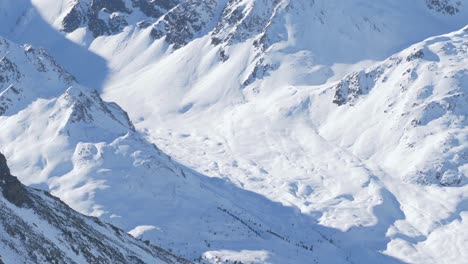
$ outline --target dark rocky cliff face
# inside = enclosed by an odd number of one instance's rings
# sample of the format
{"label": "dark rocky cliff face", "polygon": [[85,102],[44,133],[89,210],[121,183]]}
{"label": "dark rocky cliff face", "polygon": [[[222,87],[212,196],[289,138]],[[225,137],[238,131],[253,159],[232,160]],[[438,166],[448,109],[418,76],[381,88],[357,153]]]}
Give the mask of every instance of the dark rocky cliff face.
{"label": "dark rocky cliff face", "polygon": [[3,196],[10,202],[15,205],[20,207],[25,206],[31,205],[31,201],[25,188],[19,181],[16,177],[12,176],[6,162],[6,159],[4,155],[0,153],[0,187],[2,191]]}
{"label": "dark rocky cliff face", "polygon": [[113,226],[106,224],[95,218],[83,216],[70,208],[60,200],[45,192],[29,188],[20,183],[16,177],[12,176],[8,167],[5,156],[0,153],[0,231],[0,242],[5,248],[0,250],[0,263],[14,261],[18,261],[22,263],[75,263],[84,261],[88,263],[191,263],[186,260],[173,255],[160,248],[135,239],[123,231]]}
{"label": "dark rocky cliff face", "polygon": [[136,12],[142,12],[150,21],[140,21],[142,25],[153,24],[155,20],[163,15],[170,9],[176,6],[181,0],[131,0],[131,5],[127,6],[124,0],[81,0],[76,2],[72,8],[64,18],[62,22],[63,31],[68,32],[72,32],[80,27],[87,26],[92,33],[94,37],[119,33],[129,24],[127,20],[130,15]]}
{"label": "dark rocky cliff face", "polygon": [[461,5],[461,1],[445,0],[426,0],[426,3],[428,7],[429,8],[436,11],[441,13],[450,15],[454,15],[460,11]]}

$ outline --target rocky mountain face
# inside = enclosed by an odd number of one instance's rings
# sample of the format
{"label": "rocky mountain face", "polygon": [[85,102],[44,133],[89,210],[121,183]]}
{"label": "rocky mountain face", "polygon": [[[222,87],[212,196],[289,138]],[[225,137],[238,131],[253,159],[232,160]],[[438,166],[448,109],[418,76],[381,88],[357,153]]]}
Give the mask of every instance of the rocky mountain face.
{"label": "rocky mountain face", "polygon": [[96,218],[87,217],[78,213],[57,198],[46,192],[26,187],[15,177],[11,175],[4,156],[0,153],[0,231],[0,262],[7,263],[108,263],[191,263],[186,260],[178,257],[160,248],[136,239],[127,234],[122,230],[103,222]]}
{"label": "rocky mountain face", "polygon": [[435,10],[435,11],[450,15],[454,15],[459,12],[462,7],[462,2],[460,1],[440,0],[426,0],[426,5],[427,3],[428,8]]}
{"label": "rocky mountain face", "polygon": [[[321,1],[313,1],[305,3],[283,0],[268,1],[264,0],[253,1],[219,0],[202,1],[198,0],[175,0],[165,1],[143,0],[75,0],[70,4],[70,8],[64,16],[62,21],[63,31],[70,33],[81,27],[87,27],[92,32],[94,37],[116,34],[122,32],[123,28],[133,25],[141,28],[152,27],[151,36],[156,39],[163,38],[176,49],[182,47],[195,38],[211,32],[213,44],[223,43],[229,45],[242,42],[253,37],[259,36],[256,45],[263,46],[281,39],[267,33],[274,27],[281,27],[281,13],[302,13],[307,6],[322,6]],[[462,1],[443,0],[424,0],[428,9],[447,15],[456,15],[463,7]],[[326,14],[322,8],[321,23],[325,23]]]}
{"label": "rocky mountain face", "polygon": [[196,37],[200,36],[208,30],[210,25],[214,23],[219,13],[221,1],[213,0],[204,1],[190,0],[180,4],[169,12],[160,20],[154,24],[150,35],[155,39],[159,39],[164,37],[165,41],[176,49],[181,48]]}
{"label": "rocky mountain face", "polygon": [[[129,23],[136,22],[139,27],[147,27],[180,3],[181,0],[158,1],[146,0],[133,0],[129,1],[119,0],[79,0],[71,3],[71,7],[63,18],[62,24],[64,32],[72,32],[79,28],[84,26],[89,28],[94,37],[105,35],[120,33]],[[140,18],[142,19],[134,22],[135,18]]]}
{"label": "rocky mountain face", "polygon": [[75,81],[74,77],[65,70],[43,49],[35,49],[29,45],[19,46],[3,38],[0,38],[0,52],[3,56],[0,60],[0,115],[11,115],[16,113],[20,109],[29,104],[39,96],[47,97],[63,90],[67,86],[71,86]]}
{"label": "rocky mountain face", "polygon": [[[276,70],[280,67],[279,57],[295,54],[322,67],[321,72],[330,71],[329,65],[335,63],[355,63],[362,60],[382,60],[399,50],[430,36],[446,33],[443,28],[448,24],[453,31],[465,25],[462,18],[468,14],[463,1],[436,1],[420,0],[409,3],[389,1],[377,4],[373,1],[363,0],[344,3],[333,1],[300,1],[278,0],[274,1],[258,0],[253,1],[215,0],[206,1],[190,0],[191,1],[168,2],[167,6],[161,7],[158,1],[145,2],[125,1],[111,1],[106,5],[91,1],[77,1],[71,10],[84,6],[92,6],[92,14],[105,13],[93,23],[84,22],[76,27],[67,28],[67,22],[63,19],[64,31],[73,35],[80,26],[92,32],[94,36],[102,36],[112,42],[114,38],[138,39],[143,37],[149,43],[148,47],[138,46],[140,50],[151,50],[150,45],[160,40],[169,45],[171,51],[180,49],[195,40],[206,39],[217,53],[220,61],[224,62],[233,56],[233,51],[236,46],[249,43],[249,56],[242,71],[241,87],[245,88]],[[164,11],[155,15],[147,15],[155,6]],[[103,51],[95,47],[95,51],[105,56],[110,53],[107,46]],[[132,58],[143,56],[132,49]],[[360,46],[360,40],[369,44]],[[133,44],[127,44],[123,47],[127,52],[127,47]],[[91,11],[80,11],[80,15]],[[344,46],[353,51],[347,52]],[[118,44],[119,50],[120,54],[122,46]],[[115,57],[108,57],[112,62]],[[140,3],[151,3],[146,6]],[[348,13],[355,8],[356,12]],[[136,41],[141,45],[141,40]]]}

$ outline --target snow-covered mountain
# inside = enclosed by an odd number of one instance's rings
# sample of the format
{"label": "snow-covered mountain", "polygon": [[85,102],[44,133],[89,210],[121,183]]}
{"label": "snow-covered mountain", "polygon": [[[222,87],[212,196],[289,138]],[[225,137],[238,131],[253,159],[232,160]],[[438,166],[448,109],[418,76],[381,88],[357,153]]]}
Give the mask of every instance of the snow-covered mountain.
{"label": "snow-covered mountain", "polygon": [[[12,169],[24,183],[50,191],[76,210],[87,215],[98,217],[123,229],[135,236],[144,238],[185,257],[195,260],[215,261],[220,258],[235,261],[257,259],[264,261],[284,262],[292,257],[282,252],[301,251],[294,259],[299,263],[309,259],[322,263],[325,259],[340,264],[348,258],[361,258],[364,253],[371,258],[382,259],[387,258],[362,247],[355,254],[344,250],[331,242],[331,231],[315,227],[311,218],[299,216],[292,210],[237,188],[224,181],[212,180],[184,168],[140,136],[123,110],[115,104],[102,101],[98,93],[80,85],[44,51],[29,46],[19,46],[7,40],[2,40],[4,71],[0,101],[5,102],[0,120],[0,142],[2,149],[9,158]],[[249,250],[247,256],[243,256],[245,250]],[[283,221],[275,221],[279,216]]]}
{"label": "snow-covered mountain", "polygon": [[162,249],[135,239],[118,228],[104,223],[97,218],[86,217],[69,208],[66,204],[46,192],[26,187],[19,182],[16,177],[11,175],[4,156],[0,152],[0,242],[0,263],[7,263],[139,263],[143,262],[150,263],[191,263],[187,260],[177,257]]}
{"label": "snow-covered mountain", "polygon": [[[466,184],[467,166],[466,152],[468,146],[466,140],[468,108],[468,88],[467,84],[468,70],[468,26],[461,30],[450,34],[430,38],[421,43],[417,44],[373,67],[349,74],[321,96],[326,97],[333,93],[333,102],[339,106],[335,115],[327,117],[328,124],[316,124],[325,127],[320,131],[330,139],[344,139],[338,144],[348,147],[349,142],[367,142],[363,137],[372,138],[374,147],[363,144],[351,144],[352,152],[366,159],[371,155],[379,156],[380,163],[393,170],[392,175],[399,175],[403,180],[420,184],[439,184],[445,186],[462,186]],[[339,119],[350,120],[358,116],[365,117],[367,123],[373,118],[376,125],[379,120],[388,120],[378,125],[365,127],[357,125],[364,120],[357,118],[353,121],[354,125],[337,132],[331,123],[339,123]],[[378,150],[377,146],[389,145],[394,147]],[[367,115],[357,113],[369,111],[373,111]],[[315,120],[324,119],[311,117]]]}
{"label": "snow-covered mountain", "polygon": [[[145,0],[26,0],[10,1],[2,0],[3,12],[1,34],[19,43],[30,43],[47,48],[61,64],[74,73],[82,83],[97,85],[106,78],[124,77],[158,61],[176,49],[184,47],[192,52],[204,46],[203,55],[213,64],[235,56],[236,44],[246,44],[242,63],[237,66],[242,83],[248,84],[261,77],[270,69],[275,69],[286,60],[305,60],[322,69],[320,74],[330,77],[330,66],[336,63],[355,63],[367,60],[383,60],[394,53],[426,38],[456,30],[466,25],[467,1],[442,0],[384,1],[357,0],[344,2],[335,0],[296,1],[286,0],[269,1],[261,0],[212,0],[208,1],[192,0],[153,1]],[[63,40],[57,31],[64,33],[68,39],[105,58],[111,71],[123,71],[123,73],[107,76],[107,70],[100,59]]]}
{"label": "snow-covered mountain", "polygon": [[[10,160],[12,170],[24,183],[48,190],[82,213],[96,216],[185,257],[210,262],[225,260],[264,263],[364,263],[439,263],[444,262],[457,263],[466,258],[467,128],[467,46],[468,2],[447,0],[358,0],[348,1],[326,0],[209,0],[152,1],[148,0],[0,0],[0,34],[21,44],[32,43],[20,47],[6,40],[1,40],[0,105],[0,148]],[[43,46],[51,55],[35,46]]]}

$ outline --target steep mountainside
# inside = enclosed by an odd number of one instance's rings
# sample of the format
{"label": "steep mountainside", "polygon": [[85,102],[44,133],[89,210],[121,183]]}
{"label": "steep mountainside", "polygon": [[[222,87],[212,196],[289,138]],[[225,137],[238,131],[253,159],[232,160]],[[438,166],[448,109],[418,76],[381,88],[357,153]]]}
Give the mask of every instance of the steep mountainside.
{"label": "steep mountainside", "polygon": [[[201,47],[191,43],[203,40],[203,46],[209,46],[204,55],[215,63],[237,57],[234,47],[238,44],[248,44],[248,54],[239,65],[241,84],[247,85],[283,64],[306,60],[320,68],[320,74],[314,80],[331,77],[330,66],[336,63],[355,63],[365,60],[381,60],[402,49],[425,38],[459,29],[466,24],[468,12],[466,0],[459,1],[449,0],[385,1],[357,0],[345,2],[334,0],[297,1],[285,0],[268,1],[264,0],[212,0],[208,1],[190,0],[156,1],[142,0],[20,0],[12,2],[3,0],[4,15],[1,19],[2,25],[1,34],[20,43],[31,43],[46,47],[54,56],[83,82],[96,84],[106,78],[107,71],[98,59],[80,49],[60,40],[56,31],[61,31],[70,40],[106,58],[111,71],[124,71],[110,77],[123,77],[161,59],[176,50],[186,46],[192,53]],[[81,56],[63,54],[63,48]],[[94,71],[89,71],[82,65],[88,62]]]}
{"label": "steep mountainside", "polygon": [[99,219],[84,216],[69,208],[65,203],[45,192],[26,187],[19,182],[16,177],[11,175],[4,156],[0,153],[0,262],[5,263],[140,263],[191,263],[164,250],[132,237],[116,227],[103,223]]}
{"label": "steep mountainside", "polygon": [[[208,262],[237,261],[260,263],[394,263],[457,263],[466,258],[467,168],[468,0],[351,0],[183,0],[171,1],[137,0],[0,0],[0,34],[16,42],[35,44],[18,46],[6,40],[0,42],[0,147],[10,161],[12,170],[26,184],[49,190],[76,210],[102,219],[187,258]],[[39,48],[35,45],[43,46],[55,59]]]}
{"label": "steep mountainside", "polygon": [[[327,24],[333,21],[334,12],[338,13],[345,10],[351,10],[353,5],[362,7],[358,14],[354,15],[352,27],[345,29],[344,24],[337,28],[333,23],[334,30],[344,29],[343,33],[348,34],[352,32],[362,35],[359,31],[373,31],[377,34],[387,33],[399,27],[390,24],[386,19],[378,18],[373,12],[381,6],[390,6],[389,3],[379,4],[364,0],[356,1],[349,3],[341,3],[334,1],[300,1],[278,0],[271,1],[261,0],[256,1],[218,0],[203,1],[197,0],[182,0],[160,1],[138,0],[75,0],[68,3],[62,3],[61,12],[57,23],[61,23],[61,30],[70,33],[80,28],[85,28],[91,32],[94,37],[119,34],[128,26],[140,28],[151,27],[150,35],[156,39],[163,38],[176,49],[185,45],[195,38],[211,32],[213,44],[231,45],[242,42],[252,38],[257,38],[257,46],[265,48],[272,44],[282,40],[285,36],[274,36],[288,31],[287,26],[298,26],[297,22],[304,23],[303,15],[312,15],[313,23]],[[393,5],[406,5],[414,14],[418,11],[429,14],[434,17],[457,16],[461,13],[466,13],[462,1],[444,0],[421,0],[414,3],[397,2]],[[403,10],[388,10],[397,13]],[[333,10],[329,7],[334,7],[340,10]]]}
{"label": "steep mountainside", "polygon": [[[80,85],[44,51],[36,51],[30,46],[19,46],[7,40],[2,40],[3,62],[9,70],[4,71],[0,101],[5,102],[4,111],[0,118],[0,145],[10,160],[12,170],[19,175],[22,182],[50,191],[79,212],[96,217],[113,224],[136,236],[145,238],[187,258],[212,262],[219,260],[244,261],[258,259],[262,261],[283,262],[287,259],[303,262],[311,259],[318,262],[327,261],[340,264],[348,258],[360,259],[366,256],[377,260],[388,258],[364,247],[354,250],[334,244],[330,237],[334,232],[314,226],[313,220],[306,216],[298,216],[293,210],[274,203],[252,193],[239,189],[224,181],[210,179],[184,168],[140,136],[122,109],[115,104],[102,101],[98,93]],[[297,256],[291,256],[286,252],[301,251]]]}
{"label": "steep mountainside", "polygon": [[135,24],[139,27],[145,27],[153,23],[181,2],[181,0],[156,1],[138,0],[125,1],[121,0],[99,0],[97,1],[83,0],[69,2],[70,6],[62,20],[63,31],[68,32],[72,32],[81,27],[87,27],[92,33],[94,37],[110,34],[120,33],[125,27],[131,24]]}
{"label": "steep mountainside", "polygon": [[[225,175],[244,188],[261,193],[272,199],[297,206],[302,213],[312,215],[323,225],[345,230],[351,236],[384,239],[375,245],[386,253],[411,263],[436,263],[448,257],[456,262],[463,258],[466,245],[466,229],[467,174],[467,75],[468,71],[467,28],[455,32],[428,39],[405,50],[374,66],[345,75],[342,79],[321,85],[306,85],[283,80],[290,74],[291,68],[283,64],[277,71],[241,91],[243,99],[231,104],[215,101],[215,105],[201,107],[192,101],[182,101],[179,112],[167,114],[157,118],[142,119],[137,125],[147,130],[157,144],[183,163],[213,176]],[[200,82],[190,98],[213,98],[206,86],[208,82]],[[381,186],[386,194],[378,196],[369,190],[369,183],[373,182]],[[148,75],[146,79],[138,79],[142,83],[152,83],[158,79]],[[148,125],[158,119],[160,126],[153,129]],[[441,245],[447,240],[454,241],[449,248]],[[180,129],[181,124],[189,125],[190,129]],[[225,93],[222,97],[232,99],[231,94]],[[146,113],[134,109],[140,116]],[[227,84],[219,80],[213,83]],[[202,157],[193,157],[193,152]]]}
{"label": "steep mountainside", "polygon": [[21,47],[3,38],[0,38],[0,52],[1,56],[0,63],[0,114],[9,116],[18,113],[19,110],[27,106],[39,97],[44,98],[50,98],[62,92],[67,88],[75,83],[74,77],[67,72],[43,49],[36,49],[29,45]]}
{"label": "steep mountainside", "polygon": [[[468,82],[468,26],[461,30],[450,34],[431,38],[404,51],[373,67],[350,74],[320,96],[324,98],[333,93],[333,102],[339,106],[336,115],[332,114],[323,122],[317,122],[317,126],[324,126],[320,131],[330,139],[345,138],[339,144],[350,149],[356,154],[367,160],[372,155],[379,156],[380,162],[389,168],[393,168],[392,175],[399,175],[403,180],[419,184],[438,184],[444,186],[464,186],[467,182],[467,155],[468,146],[466,141],[468,120]],[[359,119],[367,109],[372,109],[372,116],[366,115],[366,123],[374,118],[375,126],[358,126]],[[338,132],[332,123],[339,123],[341,119],[352,120],[355,125]],[[392,148],[379,149],[353,142],[366,142],[366,138],[373,138],[373,145],[392,145]],[[381,125],[379,129],[378,120],[387,119]],[[314,120],[324,119],[311,117]]]}

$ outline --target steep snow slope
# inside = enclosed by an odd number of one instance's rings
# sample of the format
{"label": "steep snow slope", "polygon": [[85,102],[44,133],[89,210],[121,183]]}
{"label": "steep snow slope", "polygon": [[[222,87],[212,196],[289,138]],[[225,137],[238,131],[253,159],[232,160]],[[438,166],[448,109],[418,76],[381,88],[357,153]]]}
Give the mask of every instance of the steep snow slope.
{"label": "steep snow slope", "polygon": [[[325,140],[347,150],[355,157],[367,164],[400,202],[405,219],[396,223],[395,227],[389,229],[387,235],[393,238],[386,251],[409,262],[436,262],[449,256],[458,256],[446,261],[459,261],[467,256],[462,249],[467,247],[466,232],[457,232],[467,228],[466,216],[468,161],[467,157],[468,145],[468,26],[460,31],[428,39],[394,56],[377,66],[349,75],[331,89],[322,90],[323,94],[310,97],[311,103],[308,112],[312,121]],[[453,241],[454,246],[443,250],[437,250],[446,239]],[[342,106],[336,108],[328,106],[322,102],[329,101],[331,96]],[[312,108],[328,108],[328,114],[322,115]],[[401,238],[398,233],[410,234],[415,240]]]}
{"label": "steep snow slope", "polygon": [[[50,24],[43,19],[38,11],[32,4],[30,0],[18,0],[14,1],[6,0],[0,0],[0,21],[1,25],[0,30],[0,35],[21,44],[31,44],[37,47],[43,47],[47,49],[67,70],[73,69],[73,75],[77,77],[81,83],[89,86],[100,87],[107,73],[107,64],[105,60],[97,55],[88,51],[86,47],[81,46],[65,39],[61,33],[56,31]],[[56,1],[46,0],[41,2],[50,13],[58,8],[63,7],[67,1]]]}
{"label": "steep snow slope", "polygon": [[[220,58],[212,62],[216,64],[234,55],[233,45],[248,42],[251,56],[247,56],[236,74],[240,74],[238,82],[249,84],[269,70],[285,63],[300,63],[305,60],[316,67],[303,73],[317,82],[332,76],[330,66],[336,63],[355,63],[365,60],[381,60],[402,49],[427,37],[452,31],[466,25],[467,1],[437,0],[396,1],[386,0],[377,2],[368,0],[336,1],[247,0],[243,1],[225,0],[202,1],[198,0],[151,1],[147,0],[78,0],[74,1],[54,0],[32,0],[32,5],[26,0],[10,2],[4,9],[17,11],[8,11],[3,28],[4,35],[21,43],[28,42],[47,47],[59,61],[83,81],[99,77],[104,78],[107,72],[99,63],[99,59],[88,55],[74,58],[82,63],[71,63],[58,47],[60,42],[52,32],[46,40],[36,32],[49,32],[44,21],[66,34],[67,38],[106,58],[112,71],[123,71],[110,77],[124,77],[188,44],[197,39],[203,39]],[[94,68],[94,78],[82,65],[90,60]],[[188,45],[191,54],[197,51],[197,45]],[[84,53],[75,46],[76,52]],[[215,60],[209,55],[206,59]]]}
{"label": "steep snow slope", "polygon": [[[315,123],[321,127],[320,132],[330,140],[338,140],[339,145],[350,148],[354,154],[366,159],[376,155],[380,163],[393,170],[391,174],[413,183],[424,184],[440,184],[444,186],[462,186],[466,184],[466,153],[467,147],[466,142],[468,107],[468,78],[468,26],[460,31],[450,34],[431,38],[392,57],[383,63],[371,68],[350,74],[328,91],[334,93],[333,102],[339,105],[336,113],[330,113],[325,120],[319,117],[312,119],[324,121]],[[336,129],[341,120],[348,120],[348,126],[340,130]],[[386,126],[377,128],[379,125],[362,125],[363,121]],[[367,144],[369,138],[373,139],[373,147]],[[390,147],[385,149],[378,147],[386,145]]]}
{"label": "steep snow slope", "polygon": [[0,115],[14,115],[21,109],[27,106],[39,97],[46,98],[53,97],[63,91],[74,83],[74,77],[67,72],[51,57],[48,54],[44,49],[36,49],[29,45],[21,47],[3,38],[0,38],[0,53],[2,57],[0,59],[0,89],[1,93],[0,106]]}
{"label": "steep snow slope", "polygon": [[[183,113],[160,117],[159,127],[149,132],[154,135],[153,140],[184,163],[212,176],[225,175],[244,188],[261,193],[272,199],[296,206],[304,213],[314,216],[323,225],[345,230],[349,235],[377,239],[376,247],[406,262],[419,263],[459,262],[465,258],[466,239],[467,163],[467,119],[468,29],[463,29],[453,33],[431,38],[409,48],[370,68],[352,73],[334,83],[315,86],[294,85],[282,82],[290,69],[283,66],[266,78],[243,90],[244,102],[232,105],[224,105],[224,109],[213,106],[201,112],[194,107]],[[378,184],[384,192],[370,192],[369,183]],[[450,247],[441,246],[447,239],[453,242]],[[193,152],[204,158],[193,157]],[[189,127],[180,129],[182,124]]]}
{"label": "steep snow slope", "polygon": [[96,218],[86,217],[72,210],[65,204],[48,193],[23,186],[15,177],[11,175],[4,156],[0,153],[0,246],[0,263],[7,263],[139,263],[143,262],[150,263],[191,263],[159,248],[135,239],[118,228],[104,223]]}
{"label": "steep snow slope", "polygon": [[[171,10],[151,27],[141,30],[129,25],[119,34],[98,37],[90,43],[90,49],[106,58],[112,71],[104,90],[104,97],[117,101],[128,111],[138,128],[151,130],[162,119],[171,120],[172,115],[184,118],[186,111],[192,111],[203,115],[208,111],[223,111],[227,106],[244,102],[246,98],[245,86],[257,93],[261,85],[254,82],[276,71],[281,71],[281,76],[269,89],[273,90],[282,85],[317,85],[341,78],[355,68],[359,68],[385,58],[415,42],[431,36],[459,29],[466,24],[467,11],[465,2],[461,1],[459,5],[448,1],[378,1],[311,1],[203,1],[203,5],[195,1],[186,1]],[[157,40],[151,39],[154,34],[162,38]],[[73,40],[76,36],[75,32],[68,35]],[[185,25],[182,30],[175,27],[179,25]],[[196,10],[188,13],[189,7]],[[186,121],[190,124],[190,116]]]}
{"label": "steep snow slope", "polygon": [[341,245],[331,240],[331,236],[337,236],[336,241],[341,240],[340,231],[316,226],[311,217],[299,215],[294,210],[272,202],[260,196],[237,188],[222,180],[210,179],[184,168],[143,139],[135,130],[124,111],[115,104],[103,102],[98,93],[81,86],[46,53],[28,46],[20,46],[3,39],[1,49],[6,54],[2,60],[6,69],[15,69],[2,71],[2,89],[0,101],[4,103],[4,112],[0,117],[0,144],[4,153],[9,157],[12,170],[27,184],[49,190],[73,208],[85,214],[99,217],[120,227],[134,235],[148,239],[185,257],[215,262],[220,259],[281,263],[291,260],[299,263],[308,261],[338,263],[367,258],[377,261],[391,259],[367,247],[350,248],[348,244]]}

